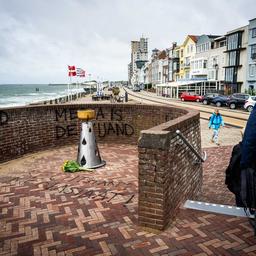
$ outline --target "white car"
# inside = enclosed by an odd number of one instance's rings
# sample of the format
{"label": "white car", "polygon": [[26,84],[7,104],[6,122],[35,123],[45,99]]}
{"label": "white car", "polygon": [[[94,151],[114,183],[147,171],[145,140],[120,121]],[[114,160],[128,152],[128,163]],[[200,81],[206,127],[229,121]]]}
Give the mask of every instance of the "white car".
{"label": "white car", "polygon": [[244,105],[244,109],[245,109],[249,112],[251,112],[256,102],[256,96],[250,96],[246,101]]}

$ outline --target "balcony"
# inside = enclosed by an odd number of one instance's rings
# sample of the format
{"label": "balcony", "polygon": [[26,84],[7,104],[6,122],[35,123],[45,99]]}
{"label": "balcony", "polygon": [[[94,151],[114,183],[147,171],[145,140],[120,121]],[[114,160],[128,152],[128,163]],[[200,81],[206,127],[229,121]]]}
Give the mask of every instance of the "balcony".
{"label": "balcony", "polygon": [[186,69],[190,68],[190,63],[185,63],[184,65],[184,69]]}

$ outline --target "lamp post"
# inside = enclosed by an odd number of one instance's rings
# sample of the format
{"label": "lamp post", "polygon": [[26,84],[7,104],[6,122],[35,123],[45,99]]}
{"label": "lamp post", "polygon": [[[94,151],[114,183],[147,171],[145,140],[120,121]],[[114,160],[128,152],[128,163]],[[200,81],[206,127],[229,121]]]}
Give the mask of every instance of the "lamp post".
{"label": "lamp post", "polygon": [[219,66],[217,62],[217,59],[215,58],[213,58],[213,66],[215,70],[215,75],[216,87],[216,91],[219,91],[219,89],[217,85],[218,81],[218,70]]}
{"label": "lamp post", "polygon": [[90,95],[91,93],[91,74],[88,74],[89,78],[90,88]]}
{"label": "lamp post", "polygon": [[218,80],[218,71],[219,65],[217,64],[214,65],[215,71],[215,80]]}

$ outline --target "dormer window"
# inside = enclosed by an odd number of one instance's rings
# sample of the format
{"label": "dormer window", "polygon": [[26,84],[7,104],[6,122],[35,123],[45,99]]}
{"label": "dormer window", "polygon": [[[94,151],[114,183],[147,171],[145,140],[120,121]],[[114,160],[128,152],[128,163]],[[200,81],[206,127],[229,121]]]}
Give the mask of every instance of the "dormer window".
{"label": "dormer window", "polygon": [[255,38],[256,36],[256,28],[253,28],[252,31],[252,38]]}

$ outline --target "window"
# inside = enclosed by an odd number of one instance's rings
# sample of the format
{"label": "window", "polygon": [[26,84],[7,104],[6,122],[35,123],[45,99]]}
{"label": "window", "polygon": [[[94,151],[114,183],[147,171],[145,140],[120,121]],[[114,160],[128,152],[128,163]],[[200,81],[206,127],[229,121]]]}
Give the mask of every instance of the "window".
{"label": "window", "polygon": [[194,61],[191,61],[191,69],[194,69]]}
{"label": "window", "polygon": [[181,57],[183,57],[183,50],[181,50]]}
{"label": "window", "polygon": [[203,44],[202,47],[202,52],[206,51],[205,50],[205,44]]}
{"label": "window", "polygon": [[199,68],[202,68],[202,60],[199,60]]}
{"label": "window", "polygon": [[187,57],[185,59],[185,65],[188,66],[190,65],[190,59],[191,58]]}
{"label": "window", "polygon": [[193,52],[193,45],[190,46],[190,51]]}
{"label": "window", "polygon": [[256,37],[256,28],[253,28],[252,31],[252,38]]}
{"label": "window", "polygon": [[189,44],[187,47],[187,53],[189,53]]}
{"label": "window", "polygon": [[255,64],[251,64],[250,66],[249,64],[249,76],[255,76],[256,74],[256,65]]}
{"label": "window", "polygon": [[233,82],[234,68],[226,68],[225,71],[225,81],[229,82]]}
{"label": "window", "polygon": [[219,61],[218,56],[213,56],[211,59],[211,61],[210,66],[214,68],[216,68],[216,65],[219,65]]}
{"label": "window", "polygon": [[222,47],[226,46],[226,41],[221,41],[220,43],[220,47]]}
{"label": "window", "polygon": [[256,59],[256,44],[252,45],[251,46],[251,57],[252,59]]}
{"label": "window", "polygon": [[198,69],[198,61],[195,61],[195,69]]}
{"label": "window", "polygon": [[210,42],[206,43],[206,51],[210,50],[209,49],[209,43]]}
{"label": "window", "polygon": [[227,49],[230,50],[235,49],[239,47],[239,34],[237,33],[230,35],[227,37]]}
{"label": "window", "polygon": [[204,60],[203,63],[203,68],[207,68],[207,60]]}
{"label": "window", "polygon": [[236,51],[232,51],[228,53],[228,66],[235,66],[236,64]]}

